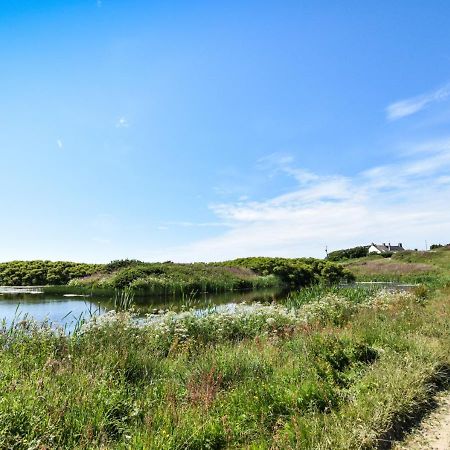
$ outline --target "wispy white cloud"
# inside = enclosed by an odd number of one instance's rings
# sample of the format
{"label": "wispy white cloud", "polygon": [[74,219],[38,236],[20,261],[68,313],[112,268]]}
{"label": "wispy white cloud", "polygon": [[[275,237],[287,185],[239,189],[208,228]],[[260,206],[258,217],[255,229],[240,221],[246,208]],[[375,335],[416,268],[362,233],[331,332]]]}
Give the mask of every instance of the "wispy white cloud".
{"label": "wispy white cloud", "polygon": [[259,159],[257,166],[260,169],[270,171],[273,177],[280,172],[293,177],[301,184],[305,184],[318,179],[317,175],[307,170],[293,166],[294,158],[288,154],[275,152]]}
{"label": "wispy white cloud", "polygon": [[128,128],[129,126],[129,122],[126,118],[122,116],[117,120],[116,125],[117,128]]}
{"label": "wispy white cloud", "polygon": [[166,222],[166,226],[170,225],[171,226],[181,227],[186,228],[194,228],[199,227],[197,228],[218,227],[223,227],[228,225],[229,224],[222,222],[224,221],[208,222],[203,222],[181,221],[172,221],[170,222]]}
{"label": "wispy white cloud", "polygon": [[101,8],[103,4],[102,0],[97,0],[96,3],[97,7],[100,8]]}
{"label": "wispy white cloud", "polygon": [[450,84],[429,93],[398,101],[391,104],[386,108],[386,115],[389,120],[395,120],[412,115],[422,110],[433,103],[445,100],[450,96]]}
{"label": "wispy white cloud", "polygon": [[262,255],[295,256],[324,256],[325,245],[332,249],[365,244],[375,241],[401,242],[412,248],[423,246],[423,240],[434,241],[447,240],[450,233],[450,214],[447,209],[450,196],[450,139],[439,141],[429,142],[420,146],[394,163],[371,168],[352,177],[312,175],[307,183],[299,179],[297,187],[288,193],[261,201],[244,200],[211,205],[211,209],[221,223],[228,226],[226,231],[214,237],[197,241],[185,246],[164,250],[164,254],[144,255],[154,259],[168,258],[181,261],[226,259],[241,256]]}
{"label": "wispy white cloud", "polygon": [[63,147],[63,143],[61,139],[57,139],[56,143],[59,149],[62,149]]}

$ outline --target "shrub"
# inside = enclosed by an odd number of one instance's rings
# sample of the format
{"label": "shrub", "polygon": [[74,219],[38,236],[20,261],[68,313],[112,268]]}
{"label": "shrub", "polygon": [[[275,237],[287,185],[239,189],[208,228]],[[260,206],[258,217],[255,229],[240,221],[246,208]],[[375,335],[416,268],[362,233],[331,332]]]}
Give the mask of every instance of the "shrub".
{"label": "shrub", "polygon": [[90,275],[102,269],[102,265],[58,261],[56,262],[35,260],[37,261],[13,261],[4,263],[0,263],[0,284],[14,286],[35,285],[62,285],[66,284],[73,279]]}
{"label": "shrub", "polygon": [[143,262],[138,260],[132,259],[123,259],[121,260],[114,260],[104,266],[104,271],[108,273],[114,272],[120,269],[127,268],[131,266],[140,265],[138,264],[143,264]]}
{"label": "shrub", "polygon": [[245,267],[252,270],[259,275],[275,275],[284,283],[292,287],[308,286],[315,283],[325,282],[326,283],[335,283],[341,281],[350,281],[354,279],[353,275],[347,270],[340,265],[334,263],[313,258],[282,258],[260,257],[251,257],[249,258],[242,258],[221,263],[215,263],[220,265],[229,266]]}
{"label": "shrub", "polygon": [[326,256],[329,261],[340,261],[348,259],[358,258],[367,256],[369,248],[368,246],[359,246],[351,248],[338,250],[331,252]]}

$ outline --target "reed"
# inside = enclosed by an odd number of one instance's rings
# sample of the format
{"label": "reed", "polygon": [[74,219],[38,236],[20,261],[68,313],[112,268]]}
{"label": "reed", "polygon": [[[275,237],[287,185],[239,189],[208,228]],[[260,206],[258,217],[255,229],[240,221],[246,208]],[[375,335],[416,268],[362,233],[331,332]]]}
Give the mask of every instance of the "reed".
{"label": "reed", "polygon": [[113,298],[114,310],[118,312],[129,311],[134,305],[134,298],[135,294],[133,289],[128,287],[123,289],[116,289]]}

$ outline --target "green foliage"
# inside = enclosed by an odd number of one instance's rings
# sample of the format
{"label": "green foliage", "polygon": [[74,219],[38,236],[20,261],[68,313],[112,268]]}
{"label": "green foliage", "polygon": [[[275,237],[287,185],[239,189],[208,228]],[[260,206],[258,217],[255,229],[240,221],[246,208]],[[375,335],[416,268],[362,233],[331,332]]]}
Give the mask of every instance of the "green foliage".
{"label": "green foliage", "polygon": [[105,265],[84,264],[65,262],[35,261],[16,261],[0,264],[0,284],[9,285],[68,285],[72,288],[79,288],[84,292],[88,289],[103,289],[108,292],[130,288],[140,295],[167,295],[215,292],[273,287],[283,285],[291,287],[307,286],[317,283],[333,284],[342,281],[353,281],[353,275],[341,266],[328,261],[311,258],[266,258],[245,258],[219,263],[209,263],[177,264],[172,262],[158,263],[146,263],[136,260],[117,260]]}
{"label": "green foliage", "polygon": [[450,282],[450,248],[446,247],[442,247],[431,251],[406,251],[394,253],[391,258],[386,259],[378,257],[378,258],[369,257],[358,260],[350,260],[343,265],[353,273],[358,281],[402,282],[408,283],[433,285],[436,286],[444,286]]}
{"label": "green foliage", "polygon": [[202,263],[187,264],[163,263],[141,263],[137,261],[113,262],[114,272],[107,269],[88,278],[73,280],[70,286],[88,287],[110,289],[119,289],[130,288],[140,295],[154,294],[161,295],[187,294],[209,292],[219,292],[277,286],[280,282],[275,276],[260,276],[250,270],[245,269],[224,267]]}
{"label": "green foliage", "polygon": [[57,261],[59,262],[45,261],[36,260],[38,261],[15,261],[4,263],[0,263],[0,285],[21,286],[54,285],[62,285],[67,284],[72,279],[91,275],[101,269],[102,265]]}
{"label": "green foliage", "polygon": [[433,244],[430,246],[430,250],[435,250],[441,248],[450,248],[450,243],[445,245],[439,244]]}
{"label": "green foliage", "polygon": [[[17,449],[42,448],[78,449],[131,448],[141,449],[272,448],[339,449],[376,448],[382,442],[393,439],[389,433],[422,408],[440,380],[448,379],[450,319],[450,306],[448,294],[419,303],[409,295],[386,296],[390,307],[373,305],[356,311],[344,327],[327,322],[325,326],[301,321],[297,327],[286,322],[292,315],[277,313],[277,307],[268,307],[234,318],[229,314],[202,316],[185,314],[182,326],[167,316],[167,341],[163,346],[153,327],[132,326],[126,313],[115,314],[101,326],[89,326],[82,332],[69,336],[21,321],[13,327],[0,329],[0,448]],[[327,301],[322,298],[303,306],[321,303],[326,307]],[[358,305],[370,302],[359,294]]]}
{"label": "green foliage", "polygon": [[379,288],[375,287],[371,288],[352,286],[353,287],[337,286],[338,285],[328,286],[323,284],[319,284],[304,288],[296,292],[290,293],[284,303],[290,308],[297,308],[305,304],[317,302],[324,298],[334,295],[349,301],[350,303],[359,304],[366,302],[376,294],[379,292]]}
{"label": "green foliage", "polygon": [[420,300],[425,300],[430,294],[430,290],[427,286],[423,284],[420,284],[415,287],[414,287],[413,291],[416,297]]}
{"label": "green foliage", "polygon": [[143,264],[143,262],[138,260],[132,259],[124,259],[120,260],[114,260],[104,266],[103,270],[108,273],[114,272],[121,269],[142,264]]}
{"label": "green foliage", "polygon": [[134,292],[131,288],[127,287],[122,290],[116,289],[113,297],[114,309],[116,311],[126,311],[130,310],[133,306],[134,302]]}
{"label": "green foliage", "polygon": [[245,267],[261,275],[275,275],[280,278],[282,282],[293,287],[308,286],[315,283],[324,283],[333,284],[342,281],[348,282],[354,279],[353,275],[347,270],[340,265],[330,262],[313,258],[282,258],[260,257],[251,257],[249,258],[241,258],[221,263],[219,264],[234,267]]}
{"label": "green foliage", "polygon": [[340,261],[344,260],[364,257],[368,255],[369,246],[358,246],[353,248],[337,250],[329,253],[327,257],[328,261]]}

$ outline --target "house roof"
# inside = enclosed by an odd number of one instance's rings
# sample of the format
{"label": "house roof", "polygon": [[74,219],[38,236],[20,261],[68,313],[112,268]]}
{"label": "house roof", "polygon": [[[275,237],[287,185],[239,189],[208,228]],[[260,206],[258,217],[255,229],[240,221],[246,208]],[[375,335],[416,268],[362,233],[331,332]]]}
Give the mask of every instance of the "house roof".
{"label": "house roof", "polygon": [[392,245],[378,244],[372,243],[372,247],[373,246],[378,249],[381,253],[392,252],[398,251],[402,251],[405,249],[401,246],[403,245]]}

